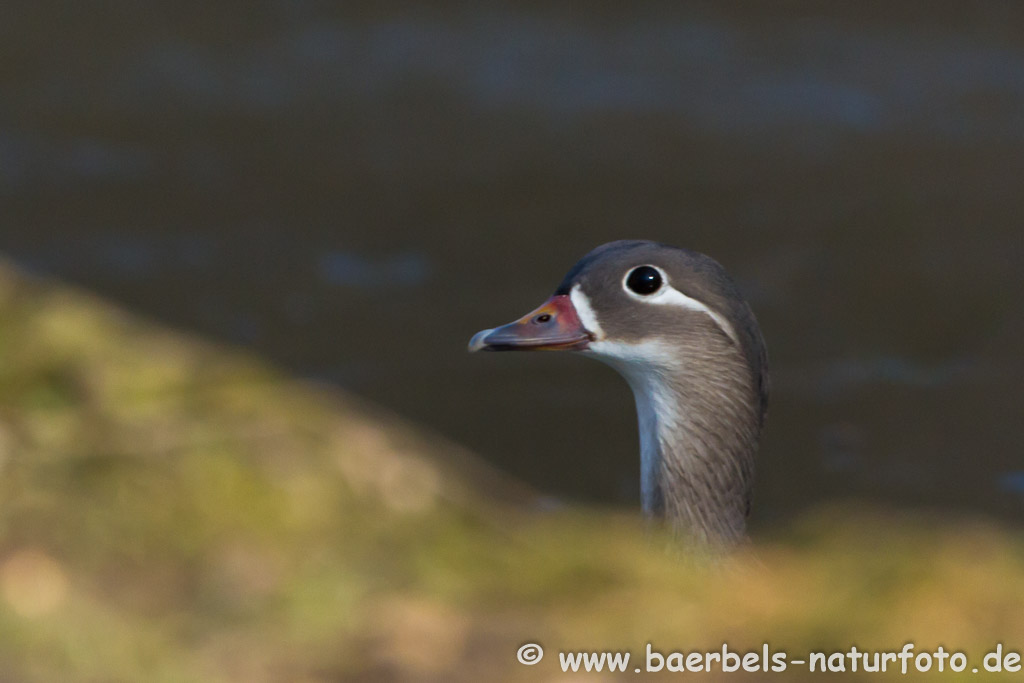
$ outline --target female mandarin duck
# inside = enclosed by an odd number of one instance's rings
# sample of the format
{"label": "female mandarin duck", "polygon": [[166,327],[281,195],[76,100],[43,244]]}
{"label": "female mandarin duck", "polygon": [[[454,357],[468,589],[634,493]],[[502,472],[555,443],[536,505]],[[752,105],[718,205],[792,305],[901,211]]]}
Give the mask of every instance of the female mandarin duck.
{"label": "female mandarin duck", "polygon": [[755,457],[766,412],[768,389],[766,349],[755,316],[722,266],[703,254],[649,241],[617,241],[595,248],[570,270],[551,298],[540,307],[514,323],[478,332],[469,343],[469,351],[573,350],[609,364],[627,380],[636,398],[641,447],[641,498],[647,517],[664,517],[679,536],[713,546],[730,546],[745,538],[746,519],[750,510]]}

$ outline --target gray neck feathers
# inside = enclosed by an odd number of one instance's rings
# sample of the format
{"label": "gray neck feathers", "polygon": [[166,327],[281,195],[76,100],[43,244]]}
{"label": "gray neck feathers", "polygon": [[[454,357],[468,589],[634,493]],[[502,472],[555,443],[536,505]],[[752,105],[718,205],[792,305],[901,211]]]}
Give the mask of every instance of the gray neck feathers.
{"label": "gray neck feathers", "polygon": [[713,346],[693,344],[681,350],[678,363],[662,364],[606,360],[623,374],[633,390],[637,406],[641,447],[641,492],[644,511],[648,517],[664,517],[677,535],[695,542],[715,546],[730,546],[745,538],[746,517],[749,510],[756,452],[762,418],[760,398],[751,370],[736,346]]}

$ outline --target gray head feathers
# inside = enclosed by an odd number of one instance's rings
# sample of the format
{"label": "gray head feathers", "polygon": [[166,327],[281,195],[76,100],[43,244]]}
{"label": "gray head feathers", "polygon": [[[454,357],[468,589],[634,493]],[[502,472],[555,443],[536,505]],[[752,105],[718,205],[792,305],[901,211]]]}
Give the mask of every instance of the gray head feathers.
{"label": "gray head feathers", "polygon": [[755,457],[766,411],[769,386],[765,345],[753,312],[721,265],[701,253],[648,241],[617,241],[599,247],[582,258],[569,272],[548,302],[514,323],[476,334],[470,344],[470,350],[573,350],[597,358],[618,370],[632,387],[637,407],[641,445],[641,495],[647,516],[665,518],[679,536],[712,546],[727,546],[743,539],[751,501]]}

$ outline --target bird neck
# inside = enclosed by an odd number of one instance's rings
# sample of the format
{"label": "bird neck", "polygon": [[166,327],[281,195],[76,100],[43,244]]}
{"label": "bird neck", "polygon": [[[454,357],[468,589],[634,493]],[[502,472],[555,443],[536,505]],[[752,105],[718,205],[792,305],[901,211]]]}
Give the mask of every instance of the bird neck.
{"label": "bird neck", "polygon": [[760,408],[749,368],[740,356],[723,355],[703,359],[698,348],[684,362],[671,368],[634,365],[618,368],[630,384],[636,400],[641,447],[641,495],[645,514],[652,518],[664,518],[675,534],[688,541],[713,546],[731,546],[745,538],[746,518],[749,510],[754,468],[761,421]]}

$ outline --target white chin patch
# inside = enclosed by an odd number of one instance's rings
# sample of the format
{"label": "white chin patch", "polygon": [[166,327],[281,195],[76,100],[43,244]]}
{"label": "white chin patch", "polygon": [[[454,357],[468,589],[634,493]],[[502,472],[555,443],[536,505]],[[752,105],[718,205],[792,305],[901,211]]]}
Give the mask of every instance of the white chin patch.
{"label": "white chin patch", "polygon": [[612,341],[606,339],[591,342],[586,350],[616,368],[632,382],[634,378],[651,373],[655,375],[677,366],[682,362],[679,356],[679,350],[669,343],[661,340],[650,340],[632,343]]}

